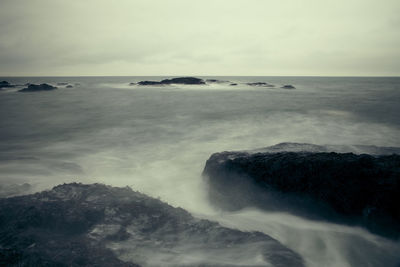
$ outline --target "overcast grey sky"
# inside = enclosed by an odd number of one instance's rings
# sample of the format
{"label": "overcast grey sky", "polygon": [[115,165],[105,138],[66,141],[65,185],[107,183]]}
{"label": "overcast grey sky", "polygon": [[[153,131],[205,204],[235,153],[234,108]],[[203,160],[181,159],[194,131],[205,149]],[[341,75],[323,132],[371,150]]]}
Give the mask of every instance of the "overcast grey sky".
{"label": "overcast grey sky", "polygon": [[0,0],[0,76],[101,75],[299,75],[400,76],[400,0],[164,0]]}

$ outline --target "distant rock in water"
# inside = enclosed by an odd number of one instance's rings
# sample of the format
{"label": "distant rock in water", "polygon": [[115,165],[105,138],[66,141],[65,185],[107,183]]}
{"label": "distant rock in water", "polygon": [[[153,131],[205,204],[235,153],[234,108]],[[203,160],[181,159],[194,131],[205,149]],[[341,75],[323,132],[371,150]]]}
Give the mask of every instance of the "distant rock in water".
{"label": "distant rock in water", "polygon": [[181,78],[166,79],[161,81],[162,84],[189,84],[193,85],[198,84],[205,84],[204,80],[198,78],[192,77],[179,77]]}
{"label": "distant rock in water", "polygon": [[[204,171],[210,185],[210,197],[215,204],[225,209],[232,210],[240,209],[249,206],[255,206],[269,210],[280,211],[285,211],[309,218],[363,226],[375,233],[394,238],[400,237],[400,155],[375,155],[327,152],[310,152],[302,151],[292,152],[282,151],[272,152],[267,147],[267,152],[225,152],[213,154],[207,162]],[[390,147],[385,149],[391,151]]]}
{"label": "distant rock in water", "polygon": [[69,84],[66,82],[58,82],[57,85],[61,86],[65,86]]}
{"label": "distant rock in water", "polygon": [[71,85],[67,85],[66,88],[73,88],[73,86]]}
{"label": "distant rock in water", "polygon": [[[156,81],[141,81],[136,84],[144,86],[153,85],[164,85],[160,82]],[[131,83],[130,85],[135,85]]]}
{"label": "distant rock in water", "polygon": [[190,77],[181,77],[179,78],[165,79],[159,82],[157,81],[142,81],[138,82],[138,85],[163,85],[178,84],[197,85],[203,85],[205,84],[204,80],[198,78]]}
{"label": "distant rock in water", "polygon": [[44,91],[48,91],[57,89],[57,87],[52,86],[48,84],[45,83],[43,84],[38,85],[34,84],[29,84],[27,88],[22,88],[24,89],[19,90],[19,92],[31,92]]}
{"label": "distant rock in water", "polygon": [[222,80],[212,79],[207,79],[206,82],[209,83],[229,83],[229,81]]}
{"label": "distant rock in water", "polygon": [[74,184],[59,185],[50,191],[17,197],[0,199],[0,265],[5,266],[257,266],[305,266],[300,256],[270,237],[259,232],[243,232],[223,227],[217,223],[195,218],[181,208],[174,208],[162,202],[127,188],[118,188],[97,184],[90,185]]}
{"label": "distant rock in water", "polygon": [[231,83],[230,86],[237,86],[239,84],[235,83]]}
{"label": "distant rock in water", "polygon": [[6,81],[1,81],[0,84],[0,89],[5,88],[13,88],[16,86],[14,85],[13,85]]}
{"label": "distant rock in water", "polygon": [[292,85],[285,85],[280,88],[284,89],[297,89]]}
{"label": "distant rock in water", "polygon": [[274,87],[274,85],[269,84],[265,82],[254,82],[250,83],[245,83],[250,86],[265,87]]}

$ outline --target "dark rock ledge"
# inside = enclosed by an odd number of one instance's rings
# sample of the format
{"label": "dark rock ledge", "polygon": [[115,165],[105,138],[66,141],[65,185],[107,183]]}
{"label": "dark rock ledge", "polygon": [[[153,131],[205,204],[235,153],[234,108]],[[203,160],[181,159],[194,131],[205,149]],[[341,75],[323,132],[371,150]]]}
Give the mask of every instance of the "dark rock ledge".
{"label": "dark rock ledge", "polygon": [[258,232],[243,232],[222,227],[217,223],[194,218],[185,210],[172,207],[158,200],[126,188],[111,187],[99,184],[86,185],[73,183],[58,186],[49,191],[23,196],[0,199],[0,266],[233,266],[303,266],[303,261],[298,254],[283,246],[277,241],[266,235]]}
{"label": "dark rock ledge", "polygon": [[[328,152],[310,152],[300,151],[294,152],[278,151],[276,152],[225,152],[213,154],[206,163],[204,174],[210,185],[210,196],[214,204],[224,209],[235,210],[250,206],[256,206],[267,210],[278,211],[285,211],[313,219],[330,221],[354,225],[360,225],[375,233],[394,238],[398,238],[400,234],[400,155],[376,155]],[[273,146],[270,151],[279,148]]]}

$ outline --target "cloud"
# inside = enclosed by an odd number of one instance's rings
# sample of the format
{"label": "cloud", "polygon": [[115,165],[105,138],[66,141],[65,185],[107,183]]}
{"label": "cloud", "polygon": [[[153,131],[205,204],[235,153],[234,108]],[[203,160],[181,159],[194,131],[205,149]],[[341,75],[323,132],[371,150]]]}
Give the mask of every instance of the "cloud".
{"label": "cloud", "polygon": [[383,4],[376,0],[334,1],[296,0],[270,1],[218,0],[214,1],[176,0],[163,1],[157,0],[123,0],[112,2],[101,0],[72,1],[54,0],[22,0],[16,1],[2,0],[0,12],[0,75],[159,75],[163,74],[258,75],[400,75],[398,66],[400,56],[397,48],[400,42],[397,14],[400,10],[400,2],[389,0]]}

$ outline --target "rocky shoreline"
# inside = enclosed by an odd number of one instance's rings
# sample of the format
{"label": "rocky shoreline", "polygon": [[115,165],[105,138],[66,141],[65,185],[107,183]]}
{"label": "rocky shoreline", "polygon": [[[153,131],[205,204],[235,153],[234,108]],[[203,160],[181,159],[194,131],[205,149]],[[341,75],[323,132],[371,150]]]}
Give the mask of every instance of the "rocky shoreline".
{"label": "rocky shoreline", "polygon": [[375,155],[331,152],[283,151],[275,152],[225,152],[213,154],[208,160],[204,169],[204,173],[210,186],[210,197],[217,206],[229,210],[235,210],[250,206],[254,206],[268,210],[275,210],[286,211],[313,219],[330,221],[363,226],[371,232],[394,238],[400,237],[400,211],[398,207],[400,200],[400,155],[396,154],[388,155]]}
{"label": "rocky shoreline", "polygon": [[223,227],[217,223],[195,218],[183,209],[172,207],[161,201],[133,191],[129,188],[119,188],[96,184],[87,185],[74,183],[57,186],[51,190],[29,195],[0,199],[0,266],[232,266],[303,266],[303,260],[298,254],[287,248],[274,239],[260,232],[243,232]]}

